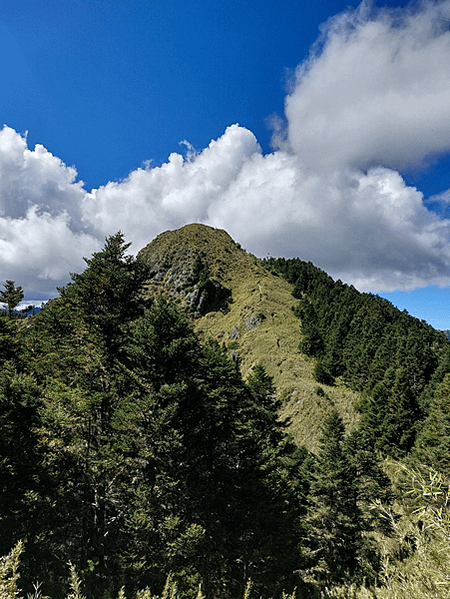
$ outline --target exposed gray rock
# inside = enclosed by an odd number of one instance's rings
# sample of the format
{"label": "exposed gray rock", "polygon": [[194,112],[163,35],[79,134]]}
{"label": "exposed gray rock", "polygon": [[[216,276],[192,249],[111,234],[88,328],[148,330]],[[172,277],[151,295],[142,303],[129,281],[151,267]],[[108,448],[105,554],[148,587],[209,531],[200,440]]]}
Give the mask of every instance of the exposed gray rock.
{"label": "exposed gray rock", "polygon": [[230,353],[230,357],[232,361],[238,364],[242,363],[241,362],[241,358],[237,352],[233,351]]}
{"label": "exposed gray rock", "polygon": [[257,316],[253,313],[251,313],[251,314],[244,317],[244,321],[248,331],[252,330],[260,325],[260,322]]}
{"label": "exposed gray rock", "polygon": [[181,300],[183,304],[190,312],[199,313],[203,315],[213,311],[226,309],[232,292],[218,281],[212,277],[208,265],[204,262],[201,254],[188,249],[184,254],[176,259],[171,254],[162,256],[155,255],[148,258],[151,268],[151,276],[152,281],[163,286],[168,292],[170,297],[175,300]]}
{"label": "exposed gray rock", "polygon": [[230,339],[232,340],[236,340],[239,339],[239,332],[237,324],[232,331],[230,335]]}

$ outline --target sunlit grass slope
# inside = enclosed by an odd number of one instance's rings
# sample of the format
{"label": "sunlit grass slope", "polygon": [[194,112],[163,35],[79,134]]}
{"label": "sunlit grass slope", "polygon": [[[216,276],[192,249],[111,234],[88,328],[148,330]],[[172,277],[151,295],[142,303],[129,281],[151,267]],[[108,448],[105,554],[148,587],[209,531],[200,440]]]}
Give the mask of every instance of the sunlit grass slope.
{"label": "sunlit grass slope", "polygon": [[[162,233],[139,253],[152,267],[152,276],[148,286],[149,293],[156,297],[162,295],[178,302],[190,314],[196,331],[202,340],[212,337],[227,347],[230,357],[238,362],[243,376],[247,377],[256,364],[261,363],[274,379],[278,396],[283,402],[279,417],[291,419],[290,430],[297,442],[305,445],[311,450],[315,451],[322,422],[334,407],[338,410],[349,428],[353,428],[358,418],[354,407],[357,395],[339,383],[333,387],[318,385],[313,376],[314,362],[299,352],[298,347],[301,337],[300,322],[291,310],[296,302],[291,293],[291,286],[283,279],[272,274],[262,267],[257,259],[239,246],[225,231],[199,224],[191,224],[180,229]],[[226,290],[217,297],[226,299],[206,311],[194,309],[208,280],[211,289]],[[227,292],[232,292],[227,300]]]}

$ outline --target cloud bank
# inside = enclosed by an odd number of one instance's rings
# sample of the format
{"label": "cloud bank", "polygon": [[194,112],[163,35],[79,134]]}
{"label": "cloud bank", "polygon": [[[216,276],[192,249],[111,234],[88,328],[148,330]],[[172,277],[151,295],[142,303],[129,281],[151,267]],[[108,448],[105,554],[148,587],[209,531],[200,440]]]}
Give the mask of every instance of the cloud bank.
{"label": "cloud bank", "polygon": [[136,252],[163,231],[194,221],[226,229],[244,248],[260,256],[296,256],[313,262],[335,277],[366,291],[406,290],[427,285],[450,286],[450,221],[446,216],[450,193],[447,189],[432,200],[444,209],[432,213],[421,191],[406,185],[401,173],[421,167],[438,155],[450,152],[450,0],[426,3],[400,10],[378,10],[363,2],[357,9],[337,15],[323,25],[320,36],[307,59],[297,67],[286,101],[284,125],[274,135],[274,152],[264,155],[252,132],[236,124],[198,153],[189,147],[186,156],[174,152],[164,165],[136,169],[125,179],[87,192],[75,172],[40,145],[28,150],[25,137],[5,126],[0,132],[0,254],[2,279],[14,279],[26,289],[28,297],[54,293],[55,287],[68,281],[68,273],[83,269],[82,257],[98,250],[106,236],[122,230]]}

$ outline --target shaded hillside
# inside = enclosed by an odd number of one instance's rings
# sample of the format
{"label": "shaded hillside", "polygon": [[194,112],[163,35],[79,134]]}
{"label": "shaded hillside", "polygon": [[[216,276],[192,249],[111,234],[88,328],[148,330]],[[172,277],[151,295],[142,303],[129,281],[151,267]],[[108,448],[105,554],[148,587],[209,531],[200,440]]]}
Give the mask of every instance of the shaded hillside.
{"label": "shaded hillside", "polygon": [[294,312],[296,301],[292,294],[292,285],[279,276],[273,274],[261,266],[260,261],[240,247],[225,231],[198,224],[192,224],[175,231],[169,231],[160,235],[140,252],[139,256],[150,265],[151,275],[147,292],[153,297],[164,296],[180,303],[190,314],[196,331],[203,340],[212,337],[228,348],[229,356],[238,362],[243,376],[247,378],[256,364],[263,364],[274,381],[278,395],[282,402],[281,416],[292,418],[291,431],[297,441],[316,451],[322,422],[336,407],[348,428],[353,428],[358,420],[354,406],[359,396],[342,385],[320,387],[314,377],[314,361],[298,350],[301,337],[300,323]]}

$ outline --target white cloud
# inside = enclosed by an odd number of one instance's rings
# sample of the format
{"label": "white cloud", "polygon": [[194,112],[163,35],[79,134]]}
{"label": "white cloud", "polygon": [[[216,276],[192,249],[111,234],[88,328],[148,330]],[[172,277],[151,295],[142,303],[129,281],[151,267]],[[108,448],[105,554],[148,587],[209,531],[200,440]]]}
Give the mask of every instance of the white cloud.
{"label": "white cloud", "polygon": [[23,217],[31,206],[36,206],[40,209],[52,212],[64,210],[69,210],[73,221],[78,223],[80,219],[80,204],[85,193],[82,181],[76,182],[77,173],[74,167],[68,167],[58,158],[54,156],[40,144],[36,145],[33,151],[28,149],[26,139],[5,125],[0,132],[0,214],[15,217]]}
{"label": "white cloud", "polygon": [[235,125],[229,128],[224,135],[191,160],[184,160],[180,155],[172,154],[168,163],[156,168],[134,171],[123,183],[111,183],[85,196],[84,216],[105,236],[120,227],[138,250],[161,231],[176,228],[194,220],[225,229],[248,250],[260,256],[271,255],[297,256],[312,261],[334,276],[354,284],[362,290],[383,291],[400,288],[408,289],[429,284],[450,284],[450,221],[441,219],[425,207],[422,192],[406,185],[399,172],[382,167],[373,167],[367,172],[348,168],[322,172],[304,167],[295,154],[282,150],[264,156],[250,131]]}
{"label": "white cloud", "polygon": [[286,116],[289,122],[288,140],[292,149],[303,163],[311,168],[355,167],[362,169],[381,165],[393,168],[414,167],[432,155],[450,150],[450,2],[423,2],[421,9],[377,10],[373,16],[367,3],[330,19],[323,27],[321,36],[311,52],[310,57],[297,68],[294,88],[286,100]]}
{"label": "white cloud", "polygon": [[429,211],[427,205],[448,206],[450,190],[426,201],[419,189],[407,186],[397,169],[412,168],[442,152],[450,152],[450,1],[426,3],[415,9],[373,11],[367,4],[329,20],[309,58],[299,67],[286,103],[286,123],[279,149],[265,156],[251,131],[234,124],[202,151],[196,151],[187,143],[187,157],[173,152],[165,165],[134,170],[124,181],[113,182],[87,193],[74,168],[68,167],[41,146],[29,151],[25,139],[6,126],[0,133],[0,257],[3,279],[10,278],[26,288],[44,293],[68,277],[66,273],[84,268],[81,258],[98,249],[102,238],[121,229],[135,252],[164,230],[176,228],[190,222],[201,222],[225,229],[247,249],[258,255],[299,256],[360,289],[378,292],[430,285],[450,285],[450,223],[445,210]]}
{"label": "white cloud", "polygon": [[211,142],[208,148],[199,153],[189,152],[187,159],[176,153],[171,154],[167,163],[161,166],[133,171],[128,178],[119,183],[112,182],[86,195],[83,204],[84,220],[105,235],[109,234],[120,228],[128,238],[133,240],[134,247],[141,247],[149,242],[153,236],[166,229],[179,227],[191,221],[207,221],[210,207],[220,200],[241,169],[260,149],[253,134],[246,129],[233,124],[220,139]]}
{"label": "white cloud", "polygon": [[76,170],[66,166],[39,144],[33,151],[28,149],[26,139],[7,126],[0,131],[0,259],[2,280],[12,279],[22,286],[26,292],[46,296],[56,293],[55,286],[67,283],[69,278],[68,273],[84,269],[83,256],[88,256],[101,246],[96,237],[80,230],[81,202],[85,194],[82,183],[76,181]]}
{"label": "white cloud", "polygon": [[12,278],[14,274],[25,275],[29,272],[33,272],[36,279],[43,281],[50,280],[53,285],[55,281],[67,281],[67,276],[72,266],[81,266],[83,262],[82,257],[87,256],[100,247],[97,240],[82,233],[73,232],[70,228],[70,220],[67,213],[63,212],[53,215],[47,212],[38,213],[37,206],[32,206],[24,218],[0,218],[0,254],[2,258],[2,268],[5,278]]}

